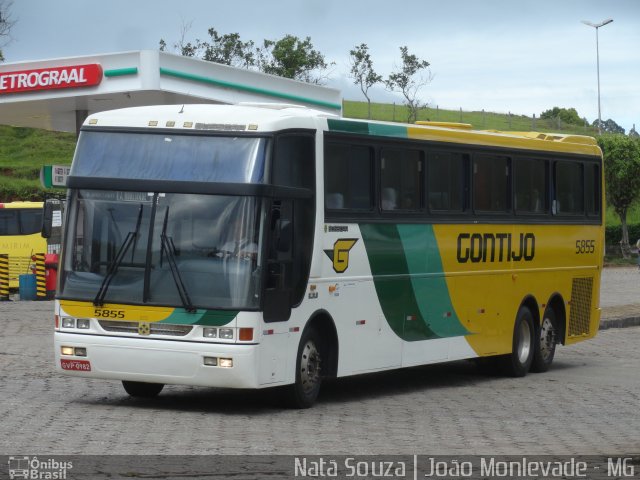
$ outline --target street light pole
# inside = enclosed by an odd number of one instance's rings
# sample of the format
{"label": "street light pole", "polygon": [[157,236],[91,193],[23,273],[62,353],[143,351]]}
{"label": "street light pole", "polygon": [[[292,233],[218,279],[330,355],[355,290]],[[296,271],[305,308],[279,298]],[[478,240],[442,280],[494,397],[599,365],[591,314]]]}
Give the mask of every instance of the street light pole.
{"label": "street light pole", "polygon": [[582,23],[595,28],[596,32],[596,42],[597,64],[597,80],[598,102],[598,133],[601,134],[602,133],[601,128],[602,121],[601,120],[601,111],[600,88],[599,60],[599,48],[598,29],[614,21],[610,18],[603,21],[598,24],[583,20]]}

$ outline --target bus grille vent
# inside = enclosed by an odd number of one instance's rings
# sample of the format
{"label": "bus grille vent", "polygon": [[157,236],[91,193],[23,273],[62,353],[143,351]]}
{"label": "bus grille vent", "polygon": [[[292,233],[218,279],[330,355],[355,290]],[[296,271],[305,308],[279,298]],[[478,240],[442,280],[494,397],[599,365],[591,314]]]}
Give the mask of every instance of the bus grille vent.
{"label": "bus grille vent", "polygon": [[[150,323],[149,327],[151,336],[153,335],[185,336],[190,333],[193,328],[193,325],[178,325],[159,323]],[[139,322],[126,322],[116,321],[100,320],[99,324],[105,331],[112,332],[138,334]]]}
{"label": "bus grille vent", "polygon": [[572,285],[569,325],[569,336],[578,336],[590,334],[590,322],[593,282],[593,277],[586,277],[584,278],[574,278]]}

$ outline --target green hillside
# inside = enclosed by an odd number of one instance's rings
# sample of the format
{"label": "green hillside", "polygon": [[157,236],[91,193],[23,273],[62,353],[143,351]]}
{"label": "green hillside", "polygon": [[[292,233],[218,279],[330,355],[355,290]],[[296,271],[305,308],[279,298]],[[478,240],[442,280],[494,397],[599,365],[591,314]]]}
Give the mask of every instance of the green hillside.
{"label": "green hillside", "polygon": [[[446,110],[435,108],[425,108],[418,113],[418,120],[467,123],[477,130],[526,131],[565,133],[593,136],[597,135],[597,128],[589,126],[578,126],[564,123],[554,120],[543,120],[522,115],[506,114],[477,111],[468,112],[457,110]],[[407,108],[402,105],[371,103],[372,119],[376,120],[406,122],[407,118]],[[345,101],[343,103],[343,116],[351,118],[367,119],[367,102]]]}
{"label": "green hillside", "polygon": [[39,200],[43,198],[45,191],[40,184],[39,177],[40,168],[44,165],[63,164],[70,164],[72,159],[75,146],[75,135],[67,133],[46,131],[37,129],[0,126],[0,203],[15,200]]}

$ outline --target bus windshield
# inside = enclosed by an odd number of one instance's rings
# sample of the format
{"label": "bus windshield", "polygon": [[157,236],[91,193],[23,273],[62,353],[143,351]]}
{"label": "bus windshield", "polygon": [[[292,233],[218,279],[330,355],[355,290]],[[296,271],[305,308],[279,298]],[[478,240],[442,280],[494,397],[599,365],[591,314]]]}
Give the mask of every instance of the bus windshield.
{"label": "bus windshield", "polygon": [[96,306],[108,302],[177,306],[186,308],[257,309],[260,302],[260,235],[263,212],[262,201],[254,197],[144,192],[77,190],[70,210],[60,289],[61,297],[92,301]]}
{"label": "bus windshield", "polygon": [[71,172],[73,176],[135,179],[144,180],[161,180],[170,179],[180,181],[247,183],[263,183],[265,162],[268,140],[264,138],[250,137],[216,136],[173,134],[160,134],[95,131],[83,131],[80,136]]}

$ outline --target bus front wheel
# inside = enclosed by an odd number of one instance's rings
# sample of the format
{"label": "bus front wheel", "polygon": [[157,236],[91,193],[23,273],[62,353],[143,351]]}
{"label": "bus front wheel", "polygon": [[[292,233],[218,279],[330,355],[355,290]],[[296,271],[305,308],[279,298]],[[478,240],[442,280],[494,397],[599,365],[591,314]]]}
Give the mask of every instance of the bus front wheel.
{"label": "bus front wheel", "polygon": [[309,327],[303,333],[299,346],[296,361],[296,371],[294,384],[290,385],[288,395],[289,404],[294,408],[310,408],[315,402],[319,393],[322,380],[321,370],[323,361],[322,354],[322,344],[321,337],[313,327]]}
{"label": "bus front wheel", "polygon": [[535,341],[535,330],[533,316],[529,308],[523,305],[519,310],[516,319],[514,328],[512,348],[512,353],[502,357],[502,366],[507,374],[514,377],[522,377],[526,375],[530,368],[533,361]]}
{"label": "bus front wheel", "polygon": [[554,309],[547,307],[544,313],[543,318],[535,343],[533,361],[531,367],[531,371],[537,373],[546,372],[551,365],[555,354],[557,335],[556,319]]}
{"label": "bus front wheel", "polygon": [[150,383],[131,381],[122,381],[123,386],[125,390],[130,396],[135,397],[149,398],[157,396],[162,390],[165,384]]}

